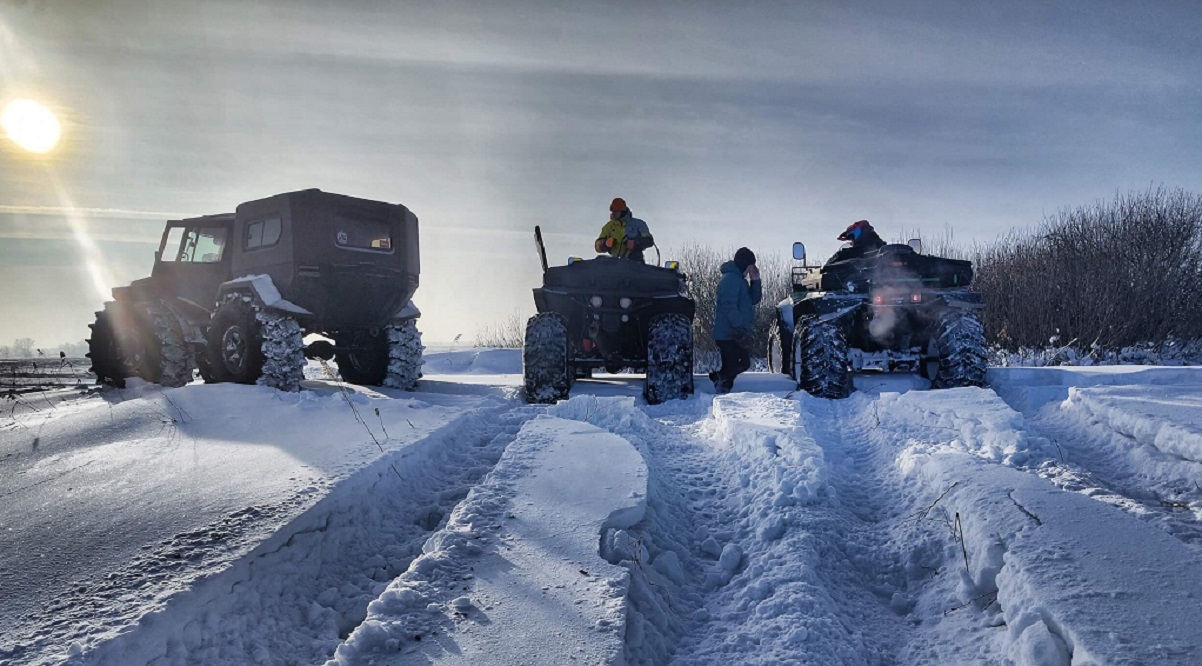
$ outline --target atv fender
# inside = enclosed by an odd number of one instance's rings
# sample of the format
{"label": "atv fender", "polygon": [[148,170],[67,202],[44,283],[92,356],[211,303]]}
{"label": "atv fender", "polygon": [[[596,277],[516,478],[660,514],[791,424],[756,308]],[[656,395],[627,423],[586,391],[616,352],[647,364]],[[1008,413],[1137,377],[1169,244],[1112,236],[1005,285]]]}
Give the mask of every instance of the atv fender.
{"label": "atv fender", "polygon": [[819,298],[802,299],[794,308],[794,321],[807,317],[815,317],[819,321],[827,321],[840,318],[853,312],[864,305],[866,301],[864,297],[857,295],[850,296],[830,296]]}
{"label": "atv fender", "polygon": [[777,304],[778,317],[779,321],[783,322],[785,328],[792,335],[794,331],[794,316],[793,316],[795,305],[791,297],[783,300]]}
{"label": "atv fender", "polygon": [[938,297],[950,308],[966,310],[982,310],[985,306],[979,293],[966,291],[941,292]]}

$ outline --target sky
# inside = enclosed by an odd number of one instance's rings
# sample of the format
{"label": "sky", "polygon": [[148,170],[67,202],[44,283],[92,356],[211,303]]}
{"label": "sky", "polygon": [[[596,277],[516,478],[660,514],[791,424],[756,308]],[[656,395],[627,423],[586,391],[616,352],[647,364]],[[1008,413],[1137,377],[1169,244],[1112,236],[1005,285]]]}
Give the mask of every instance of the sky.
{"label": "sky", "polygon": [[422,221],[422,285],[416,296],[427,341],[472,340],[482,327],[534,312],[530,289],[541,283],[531,230],[541,225],[553,264],[589,252],[613,197],[620,196],[648,223],[666,259],[686,243],[786,256],[793,240],[806,241],[812,256],[827,256],[847,223],[867,217],[887,239],[907,231],[953,235],[959,243],[989,242],[1010,229],[1035,226],[1046,214],[1156,185],[1190,190],[1202,181],[1202,40],[1202,11],[1192,2],[835,3],[831,2],[364,2],[260,1],[56,2],[0,0],[0,105],[25,97],[49,106],[63,124],[62,142],[47,155],[33,155],[0,136],[0,344],[30,336],[43,346],[81,340],[110,288],[147,275],[165,219],[231,211],[241,202],[308,187],[408,205]]}

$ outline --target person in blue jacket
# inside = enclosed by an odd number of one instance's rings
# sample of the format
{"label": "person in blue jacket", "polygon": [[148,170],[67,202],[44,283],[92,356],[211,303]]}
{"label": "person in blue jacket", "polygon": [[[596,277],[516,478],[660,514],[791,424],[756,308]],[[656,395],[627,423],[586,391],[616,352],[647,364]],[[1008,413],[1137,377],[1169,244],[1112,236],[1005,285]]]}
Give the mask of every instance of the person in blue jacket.
{"label": "person in blue jacket", "polygon": [[713,335],[721,356],[721,369],[710,373],[710,378],[714,383],[715,393],[722,394],[730,392],[736,376],[750,368],[750,358],[746,345],[754,326],[755,306],[760,303],[762,296],[762,287],[754,253],[746,247],[741,247],[735,254],[733,260],[723,263],[720,268],[721,276],[717,289]]}

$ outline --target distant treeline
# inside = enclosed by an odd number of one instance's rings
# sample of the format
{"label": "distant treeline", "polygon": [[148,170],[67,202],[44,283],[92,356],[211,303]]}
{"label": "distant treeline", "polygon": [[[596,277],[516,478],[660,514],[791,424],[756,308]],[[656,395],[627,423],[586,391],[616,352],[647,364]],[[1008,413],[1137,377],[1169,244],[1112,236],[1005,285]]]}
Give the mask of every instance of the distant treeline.
{"label": "distant treeline", "polygon": [[0,359],[18,359],[48,357],[58,358],[61,352],[71,358],[83,357],[88,351],[87,343],[83,341],[43,347],[38,345],[33,338],[18,338],[13,341],[11,345],[0,345]]}

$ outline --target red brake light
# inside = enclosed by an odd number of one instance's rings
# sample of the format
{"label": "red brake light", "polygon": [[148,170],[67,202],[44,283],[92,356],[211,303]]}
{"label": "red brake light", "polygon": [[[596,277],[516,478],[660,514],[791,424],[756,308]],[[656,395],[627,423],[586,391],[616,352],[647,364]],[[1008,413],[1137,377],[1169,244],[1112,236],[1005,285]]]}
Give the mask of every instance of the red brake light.
{"label": "red brake light", "polygon": [[913,293],[911,296],[911,302],[918,303],[922,302],[922,297],[921,293]]}

